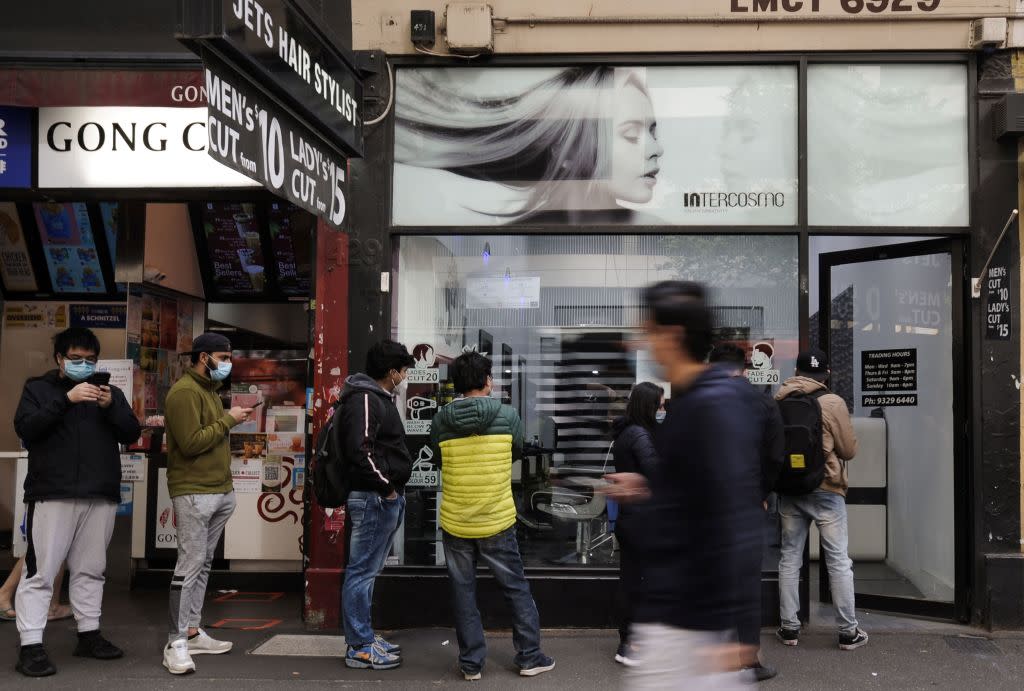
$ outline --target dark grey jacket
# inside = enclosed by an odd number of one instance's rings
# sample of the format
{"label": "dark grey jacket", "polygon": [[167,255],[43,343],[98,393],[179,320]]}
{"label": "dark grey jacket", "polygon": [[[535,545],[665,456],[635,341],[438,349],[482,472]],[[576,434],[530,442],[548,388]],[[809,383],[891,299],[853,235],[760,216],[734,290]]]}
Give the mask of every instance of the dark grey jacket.
{"label": "dark grey jacket", "polygon": [[393,491],[402,491],[411,474],[412,459],[406,444],[404,425],[391,393],[384,390],[370,377],[364,374],[355,374],[346,379],[335,415],[342,415],[333,428],[339,436],[339,448],[348,462],[351,474],[351,491],[375,491],[386,497]]}

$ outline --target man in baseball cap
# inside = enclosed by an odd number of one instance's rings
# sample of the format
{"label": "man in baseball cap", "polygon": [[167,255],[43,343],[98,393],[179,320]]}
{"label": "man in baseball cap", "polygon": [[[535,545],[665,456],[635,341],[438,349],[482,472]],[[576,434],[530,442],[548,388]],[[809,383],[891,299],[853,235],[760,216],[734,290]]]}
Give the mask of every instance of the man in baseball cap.
{"label": "man in baseball cap", "polygon": [[[869,636],[857,625],[852,564],[848,554],[848,526],[845,496],[849,485],[846,464],[857,454],[857,442],[848,408],[843,398],[830,392],[826,384],[830,375],[828,355],[817,349],[809,349],[798,354],[795,376],[785,381],[776,396],[786,427],[786,461],[776,486],[782,530],[779,577],[781,626],[776,635],[787,647],[799,644],[799,573],[811,521],[815,523],[820,531],[825,563],[829,573],[839,629],[839,649],[852,650],[867,644]],[[790,431],[813,430],[813,434],[789,434]]]}
{"label": "man in baseball cap", "polygon": [[174,675],[195,671],[192,654],[224,654],[231,650],[232,643],[213,639],[199,627],[206,586],[215,549],[236,504],[230,468],[229,432],[235,426],[247,420],[252,412],[251,408],[234,407],[226,412],[217,391],[231,372],[231,344],[223,334],[207,332],[194,339],[191,354],[191,367],[173,386],[166,397],[165,416],[168,457],[167,482],[177,521],[178,556],[170,590],[170,630],[162,664]]}
{"label": "man in baseball cap", "polygon": [[821,375],[825,375],[825,378],[820,379],[823,383],[830,372],[828,357],[824,352],[818,349],[810,349],[805,351],[800,352],[797,359],[796,368],[798,375],[813,375],[812,378],[819,379]]}

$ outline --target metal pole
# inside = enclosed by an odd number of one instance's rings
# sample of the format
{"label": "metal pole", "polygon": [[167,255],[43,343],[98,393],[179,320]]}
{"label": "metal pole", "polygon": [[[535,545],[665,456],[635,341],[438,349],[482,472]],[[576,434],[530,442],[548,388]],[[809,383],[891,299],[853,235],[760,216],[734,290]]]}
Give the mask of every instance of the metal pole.
{"label": "metal pole", "polygon": [[1017,217],[1019,213],[1018,209],[1013,209],[1008,219],[996,241],[986,261],[977,277],[972,278],[971,290],[973,298],[981,298],[981,287],[984,276],[997,250],[1010,226]]}

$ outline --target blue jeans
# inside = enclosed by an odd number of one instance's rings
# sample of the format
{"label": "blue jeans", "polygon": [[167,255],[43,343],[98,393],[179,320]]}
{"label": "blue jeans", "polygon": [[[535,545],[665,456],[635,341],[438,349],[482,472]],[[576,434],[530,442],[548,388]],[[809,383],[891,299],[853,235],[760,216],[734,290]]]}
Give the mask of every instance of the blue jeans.
{"label": "blue jeans", "polygon": [[506,600],[512,608],[514,617],[513,642],[516,651],[515,664],[521,669],[535,666],[541,662],[539,614],[526,579],[513,525],[513,527],[488,538],[474,539],[459,538],[445,532],[442,538],[448,572],[452,586],[456,631],[460,650],[459,663],[461,670],[470,673],[479,672],[483,667],[486,655],[486,644],[480,615],[476,601],[476,572],[478,559],[486,563],[502,590]]}
{"label": "blue jeans", "polygon": [[811,520],[816,524],[820,532],[824,557],[830,580],[832,598],[836,611],[836,622],[841,634],[854,634],[858,626],[855,611],[855,601],[852,562],[848,555],[848,524],[845,498],[838,494],[820,489],[803,496],[780,496],[779,508],[782,530],[781,555],[779,568],[780,612],[782,625],[785,629],[799,630],[799,574]]}
{"label": "blue jeans", "polygon": [[371,605],[375,580],[382,570],[405,512],[405,497],[401,496],[389,501],[373,491],[352,491],[346,503],[348,521],[351,527],[351,536],[342,592],[342,614],[346,643],[354,647],[361,647],[374,642],[374,631],[371,624]]}

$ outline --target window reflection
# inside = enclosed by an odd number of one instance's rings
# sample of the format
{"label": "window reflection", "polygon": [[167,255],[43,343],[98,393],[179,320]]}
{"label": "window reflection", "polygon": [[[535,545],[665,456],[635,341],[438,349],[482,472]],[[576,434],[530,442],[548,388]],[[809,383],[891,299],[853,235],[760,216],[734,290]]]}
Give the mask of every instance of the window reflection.
{"label": "window reflection", "polygon": [[750,354],[755,344],[770,344],[772,367],[788,374],[793,368],[798,347],[797,240],[795,236],[502,236],[418,236],[400,238],[392,336],[407,345],[418,359],[405,400],[400,402],[417,471],[408,491],[407,520],[391,564],[428,565],[443,563],[437,516],[441,488],[435,462],[425,453],[430,418],[455,396],[447,375],[448,364],[466,349],[486,353],[494,362],[494,395],[515,408],[522,419],[529,453],[513,466],[513,490],[518,509],[520,546],[527,566],[616,566],[618,555],[613,535],[617,508],[593,489],[603,473],[614,471],[610,434],[612,422],[623,413],[632,386],[641,381],[662,382],[641,341],[641,288],[660,279],[682,278],[707,283],[717,321],[717,339],[739,344]]}

